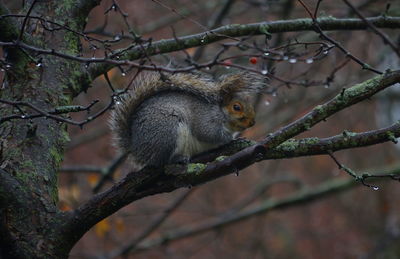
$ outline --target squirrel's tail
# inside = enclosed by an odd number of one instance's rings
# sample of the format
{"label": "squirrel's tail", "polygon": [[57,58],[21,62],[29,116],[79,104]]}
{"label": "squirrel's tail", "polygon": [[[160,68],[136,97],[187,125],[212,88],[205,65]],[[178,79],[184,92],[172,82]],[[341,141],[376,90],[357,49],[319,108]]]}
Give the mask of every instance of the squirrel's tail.
{"label": "squirrel's tail", "polygon": [[135,81],[134,88],[121,98],[121,102],[117,104],[111,116],[110,124],[114,137],[114,144],[124,152],[129,152],[135,143],[131,143],[133,133],[131,128],[133,116],[136,110],[142,102],[150,97],[158,94],[162,92],[178,91],[187,93],[210,103],[221,103],[225,97],[229,97],[234,94],[255,94],[265,89],[265,82],[259,76],[252,73],[244,72],[234,74],[230,74],[221,78],[216,82],[204,75],[197,74],[181,73],[169,75],[165,75],[157,72],[147,72],[139,76]]}
{"label": "squirrel's tail", "polygon": [[114,135],[114,144],[124,152],[130,152],[132,144],[132,131],[131,127],[132,123],[132,118],[137,108],[142,102],[150,97],[165,91],[180,91],[197,96],[209,102],[218,102],[220,97],[219,89],[216,84],[206,77],[198,75],[188,74],[160,75],[162,74],[155,72],[142,73],[136,80],[132,90],[131,90],[121,98],[121,101],[115,105],[115,108],[111,115],[110,124],[111,129]]}

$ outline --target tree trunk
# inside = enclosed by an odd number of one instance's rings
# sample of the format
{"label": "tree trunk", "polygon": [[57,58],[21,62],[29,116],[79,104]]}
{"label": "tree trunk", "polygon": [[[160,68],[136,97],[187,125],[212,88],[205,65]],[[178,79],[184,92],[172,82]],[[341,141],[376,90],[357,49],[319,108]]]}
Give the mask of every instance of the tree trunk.
{"label": "tree trunk", "polygon": [[[23,114],[21,119],[15,119],[1,124],[0,129],[3,152],[0,153],[0,255],[5,258],[66,258],[73,244],[68,244],[62,232],[62,223],[66,215],[57,208],[58,195],[57,184],[57,171],[62,160],[64,151],[64,145],[68,138],[66,126],[46,117],[30,120],[23,119]],[[43,111],[49,111],[57,107],[69,105],[76,88],[85,74],[80,64],[50,55],[32,56],[28,52],[13,48],[4,48],[7,60],[11,66],[7,72],[4,85],[1,94],[1,98],[7,100],[17,100],[31,105]],[[52,32],[44,30],[37,30],[39,19],[19,19],[20,23],[10,27],[10,33],[6,35],[15,40],[15,36],[21,34],[18,38],[41,48],[51,49],[57,45],[58,51],[78,56],[80,43],[77,34],[63,30],[56,30]],[[67,4],[56,1],[26,1],[26,8],[24,15],[33,4],[31,15],[43,17],[55,16],[59,24],[67,24],[71,28],[80,31],[84,28],[84,23],[79,23],[82,19],[71,11]],[[7,106],[1,113],[15,113],[16,106]],[[20,105],[22,110],[27,107]]]}

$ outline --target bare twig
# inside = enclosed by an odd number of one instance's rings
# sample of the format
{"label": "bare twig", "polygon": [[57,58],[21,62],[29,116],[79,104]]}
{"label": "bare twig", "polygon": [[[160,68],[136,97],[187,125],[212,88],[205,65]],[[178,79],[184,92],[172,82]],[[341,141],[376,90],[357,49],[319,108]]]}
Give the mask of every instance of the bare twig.
{"label": "bare twig", "polygon": [[378,70],[373,68],[369,65],[362,61],[358,58],[351,54],[348,50],[344,48],[342,44],[330,37],[325,33],[321,27],[319,22],[307,6],[302,0],[298,0],[310,16],[312,18],[313,22],[314,30],[319,34],[321,38],[326,40],[333,44],[334,45],[343,53],[357,63],[364,69],[366,69],[378,74],[382,74],[382,72]]}
{"label": "bare twig", "polygon": [[341,180],[331,180],[311,188],[304,188],[284,198],[278,199],[268,199],[258,205],[244,211],[226,216],[218,217],[196,224],[190,226],[186,226],[163,234],[159,237],[143,241],[136,249],[130,253],[137,253],[143,251],[186,238],[194,236],[216,229],[220,229],[242,221],[253,217],[259,215],[265,214],[271,211],[282,209],[310,202],[326,197],[327,195],[334,194],[344,191],[356,186],[354,181],[348,179],[344,180],[340,179]]}
{"label": "bare twig", "polygon": [[[218,26],[221,25],[223,19],[229,12],[229,11],[233,5],[235,0],[225,0],[225,1],[222,6],[218,13],[213,17],[215,18],[209,21],[208,26],[210,29],[213,29]],[[193,60],[198,60],[202,55],[205,47],[203,46],[201,46],[201,47],[197,49],[193,56]]]}
{"label": "bare twig", "polygon": [[108,126],[103,124],[98,126],[94,128],[84,132],[84,133],[74,137],[70,141],[67,146],[68,149],[72,149],[78,146],[89,142],[97,139],[105,135],[110,131]]}
{"label": "bare twig", "polygon": [[126,159],[127,155],[126,153],[118,155],[118,156],[111,162],[109,166],[108,166],[103,170],[101,171],[102,175],[101,178],[96,184],[93,189],[93,192],[96,193],[100,190],[107,180],[112,179],[112,175],[114,174],[116,170],[121,164]]}
{"label": "bare twig", "polygon": [[161,224],[166,221],[177,208],[194,192],[195,188],[193,188],[186,191],[179,196],[164,210],[162,214],[161,214],[144,229],[144,231],[132,240],[120,248],[114,250],[106,256],[102,256],[100,258],[109,259],[122,256],[126,256],[131,251],[135,249],[140,242],[141,242],[151,234],[157,229],[158,229]]}
{"label": "bare twig", "polygon": [[331,151],[327,151],[328,154],[333,160],[337,165],[339,169],[344,171],[354,178],[355,180],[360,182],[365,186],[373,189],[374,190],[379,190],[378,186],[367,183],[366,180],[370,178],[388,178],[396,181],[400,181],[400,175],[398,174],[399,170],[396,170],[393,172],[385,174],[380,173],[378,174],[362,173],[364,174],[359,175],[351,169],[347,167],[338,161],[338,160],[333,154]]}
{"label": "bare twig", "polygon": [[400,59],[400,51],[399,47],[394,44],[386,34],[381,31],[375,26],[366,19],[357,8],[353,5],[347,0],[343,0],[357,15],[357,16],[365,22],[372,31],[376,33],[379,37],[381,37],[384,43],[385,44],[389,45],[392,49],[397,55]]}
{"label": "bare twig", "polygon": [[34,0],[28,10],[27,14],[26,14],[21,27],[19,36],[17,40],[17,41],[21,41],[22,40],[24,31],[29,17],[31,12],[32,12],[33,8],[37,1],[38,0]]}
{"label": "bare twig", "polygon": [[[11,115],[4,117],[0,117],[0,124],[7,121],[14,119],[31,119],[35,118],[44,117],[53,119],[57,121],[70,123],[72,124],[77,122],[55,115],[65,114],[72,112],[91,111],[90,110],[95,104],[99,102],[99,100],[95,100],[87,106],[75,105],[77,106],[67,106],[57,107],[51,111],[45,111],[28,102],[18,101],[12,101],[4,100],[0,99],[0,103],[11,105],[17,108],[21,114],[17,115],[18,114]],[[20,106],[24,106],[28,107],[37,112],[37,114],[28,114],[21,109]]]}

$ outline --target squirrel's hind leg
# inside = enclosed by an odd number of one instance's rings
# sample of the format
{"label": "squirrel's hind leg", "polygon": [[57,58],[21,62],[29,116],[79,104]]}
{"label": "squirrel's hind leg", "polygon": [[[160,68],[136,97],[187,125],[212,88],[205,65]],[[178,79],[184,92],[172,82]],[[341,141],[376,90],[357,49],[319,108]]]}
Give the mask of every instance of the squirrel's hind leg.
{"label": "squirrel's hind leg", "polygon": [[[157,167],[161,167],[169,163],[174,155],[176,149],[177,131],[176,127],[180,120],[175,116],[168,116],[161,118],[151,118],[151,115],[146,117],[143,117],[139,120],[134,119],[132,127],[133,134],[132,145],[133,149],[132,152],[135,157],[137,157],[140,162],[147,166]],[[163,123],[159,123],[161,119]]]}

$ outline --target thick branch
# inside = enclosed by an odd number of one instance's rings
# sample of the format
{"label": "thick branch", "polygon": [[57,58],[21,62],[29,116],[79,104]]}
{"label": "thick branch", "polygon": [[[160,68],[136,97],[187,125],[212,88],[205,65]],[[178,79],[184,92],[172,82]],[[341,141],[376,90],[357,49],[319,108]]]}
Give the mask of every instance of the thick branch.
{"label": "thick branch", "polygon": [[269,151],[265,154],[264,159],[271,159],[290,158],[302,156],[307,156],[325,154],[330,151],[333,152],[346,149],[362,147],[368,146],[390,141],[396,142],[396,138],[400,138],[400,122],[397,122],[389,127],[371,131],[359,133],[349,132],[345,131],[343,134],[323,139],[314,138],[310,138],[298,140],[288,140],[277,147]]}
{"label": "thick branch", "polygon": [[378,92],[396,83],[400,83],[400,71],[394,71],[373,78],[347,89],[343,88],[339,94],[325,104],[316,106],[313,110],[299,119],[278,131],[269,135],[266,139],[261,142],[266,148],[270,149],[275,147],[284,141],[301,133],[308,130],[313,126],[322,121],[325,120],[332,115],[348,107],[368,98],[369,98]]}
{"label": "thick branch", "polygon": [[176,173],[164,173],[160,170],[144,169],[139,172],[134,172],[127,175],[128,176],[108,190],[95,196],[88,202],[77,209],[72,214],[70,220],[65,223],[65,231],[71,232],[69,237],[77,240],[92,226],[102,219],[110,215],[119,209],[133,201],[152,195],[165,192],[170,192],[181,187],[198,185],[238,171],[254,163],[263,159],[266,152],[266,148],[271,149],[277,146],[288,139],[306,130],[318,122],[343,109],[364,99],[368,98],[377,92],[395,83],[400,82],[400,71],[395,71],[373,78],[344,91],[330,101],[323,105],[317,107],[312,111],[303,117],[286,127],[278,131],[273,134],[260,144],[253,145],[229,157],[207,164],[191,164],[185,169],[181,168],[179,173],[177,168],[172,168],[172,170],[168,170]]}
{"label": "thick branch", "polygon": [[[314,31],[313,23],[311,19],[296,19],[293,20],[265,22],[243,25],[239,24],[223,26],[216,29],[201,33],[172,39],[158,41],[151,44],[145,44],[146,53],[144,55],[142,46],[136,46],[125,52],[121,50],[118,55],[123,59],[135,60],[143,57],[176,51],[208,44],[228,38],[255,35],[262,35],[266,33],[277,33],[299,31]],[[318,22],[322,30],[363,30],[369,27],[362,19],[351,19],[319,18]],[[400,18],[380,16],[378,17],[366,18],[370,23],[379,28],[400,28]],[[115,66],[108,64],[98,64],[91,67],[90,72],[92,78],[98,77]]]}

